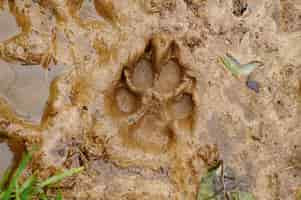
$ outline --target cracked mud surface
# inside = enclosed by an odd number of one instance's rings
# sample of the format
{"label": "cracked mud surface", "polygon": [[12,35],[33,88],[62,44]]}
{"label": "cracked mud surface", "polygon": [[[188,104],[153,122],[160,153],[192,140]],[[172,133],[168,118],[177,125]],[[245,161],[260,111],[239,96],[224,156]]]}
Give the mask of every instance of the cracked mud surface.
{"label": "cracked mud surface", "polygon": [[[301,40],[301,5],[299,0],[230,0],[224,1],[210,0],[72,0],[12,1],[0,0],[0,25],[9,27],[0,31],[0,81],[0,131],[8,137],[23,139],[29,149],[32,144],[38,144],[42,147],[28,171],[36,171],[42,178],[64,168],[85,166],[85,172],[64,182],[60,186],[66,199],[195,199],[200,178],[206,172],[206,166],[215,162],[216,153],[209,153],[210,145],[216,144],[221,159],[259,200],[294,199],[294,194],[301,184],[300,131],[301,69]],[[217,58],[229,51],[244,64],[252,60],[261,60],[265,66],[256,69],[249,77],[261,84],[258,94],[246,87],[244,78],[235,78],[217,62]]]}

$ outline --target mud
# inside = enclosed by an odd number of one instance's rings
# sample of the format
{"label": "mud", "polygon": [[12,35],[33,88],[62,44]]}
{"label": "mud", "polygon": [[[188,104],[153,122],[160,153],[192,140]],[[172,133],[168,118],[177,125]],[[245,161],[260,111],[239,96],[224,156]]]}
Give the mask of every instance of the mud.
{"label": "mud", "polygon": [[[244,182],[243,188],[253,193],[258,200],[294,199],[294,194],[301,185],[299,154],[300,150],[301,54],[301,5],[299,0],[229,0],[225,1],[213,0],[94,0],[64,1],[54,0],[32,1],[12,1],[0,0],[0,22],[1,28],[14,19],[13,27],[0,32],[1,39],[0,48],[0,79],[3,83],[0,87],[0,131],[10,138],[21,138],[29,149],[35,143],[41,147],[29,169],[29,173],[34,171],[43,177],[65,168],[85,166],[85,172],[60,184],[65,199],[195,199],[200,179],[207,167],[215,164],[218,159],[240,180]],[[235,77],[218,62],[218,57],[229,52],[242,63],[260,61],[265,64],[258,68],[248,77]],[[246,86],[246,80],[256,81],[259,85],[258,94]]]}

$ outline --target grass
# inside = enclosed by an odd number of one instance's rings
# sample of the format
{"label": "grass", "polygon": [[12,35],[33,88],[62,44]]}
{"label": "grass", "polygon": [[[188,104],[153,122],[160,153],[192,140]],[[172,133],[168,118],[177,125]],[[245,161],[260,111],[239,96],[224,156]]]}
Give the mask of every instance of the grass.
{"label": "grass", "polygon": [[32,158],[32,151],[24,154],[22,159],[17,169],[16,169],[11,176],[11,170],[7,170],[0,181],[0,200],[28,200],[35,199],[50,200],[48,199],[63,200],[62,193],[58,192],[55,198],[51,198],[46,195],[45,190],[48,187],[58,183],[67,177],[71,176],[80,172],[84,169],[83,167],[75,168],[59,173],[44,180],[40,180],[34,175],[29,176],[23,183],[20,183],[20,178],[26,167]]}

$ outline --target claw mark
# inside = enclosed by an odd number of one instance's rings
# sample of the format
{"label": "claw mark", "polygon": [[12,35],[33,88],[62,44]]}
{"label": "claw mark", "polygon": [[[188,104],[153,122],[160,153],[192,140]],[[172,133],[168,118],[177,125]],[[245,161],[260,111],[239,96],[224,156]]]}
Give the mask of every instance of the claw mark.
{"label": "claw mark", "polygon": [[242,64],[236,59],[234,57],[227,53],[225,56],[219,58],[219,59],[224,66],[232,72],[235,76],[246,75],[246,76],[250,74],[256,67],[264,65],[263,64],[263,63],[259,61],[253,61],[246,64]]}

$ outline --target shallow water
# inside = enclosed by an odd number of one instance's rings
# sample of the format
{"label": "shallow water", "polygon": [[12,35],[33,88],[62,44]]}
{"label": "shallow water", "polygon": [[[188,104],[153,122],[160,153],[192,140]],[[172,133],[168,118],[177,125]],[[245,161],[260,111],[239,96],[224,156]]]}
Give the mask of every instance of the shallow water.
{"label": "shallow water", "polygon": [[6,169],[12,164],[13,158],[13,154],[10,150],[8,144],[4,143],[0,143],[0,154],[1,152],[0,161],[0,177],[2,177],[4,172],[5,172]]}
{"label": "shallow water", "polygon": [[[45,104],[48,98],[49,94],[49,88],[52,81],[62,70],[65,67],[61,66],[52,66],[50,71],[48,71],[39,66],[35,65],[28,65],[24,66],[20,64],[14,63],[8,63],[0,59],[0,98],[4,98],[16,113],[23,118],[29,121],[37,123],[39,122],[42,116],[44,110]],[[9,12],[8,5],[5,4],[3,10],[0,10],[0,27],[6,27],[1,29],[0,34],[0,42],[4,41],[14,36],[20,32],[20,29],[17,24],[14,16]]]}
{"label": "shallow water", "polygon": [[0,137],[0,178],[2,177],[5,171],[6,170],[10,167],[14,168],[16,164],[20,161],[22,153],[24,150],[24,145],[19,141],[14,140],[9,140],[5,138],[1,138],[1,135]]}
{"label": "shallow water", "polygon": [[[0,178],[2,177],[6,169],[13,166],[15,162],[16,161],[20,158],[22,150],[21,150],[17,153],[16,149],[20,148],[22,149],[22,145],[16,144],[14,145],[15,142],[10,142],[9,143],[7,139],[2,139],[0,135]],[[10,13],[7,9],[3,10],[0,10],[0,26],[6,28],[1,28],[0,35],[0,41],[4,41],[19,33],[21,31],[20,30],[15,20],[15,17],[12,15]],[[7,90],[11,85],[15,79],[16,77],[15,73],[14,72],[5,62],[0,60],[0,96],[2,96],[3,92]]]}
{"label": "shallow water", "polygon": [[29,65],[23,66],[19,64],[13,64],[4,62],[0,60],[0,80],[2,84],[0,86],[0,97],[4,98],[8,103],[12,107],[16,113],[27,120],[34,122],[39,122],[43,114],[44,108],[48,98],[49,94],[49,88],[52,81],[56,77],[61,73],[65,66],[56,66],[52,67],[50,71],[46,70],[39,66],[35,65]]}
{"label": "shallow water", "polygon": [[[20,30],[15,20],[15,17],[12,15],[11,15],[9,11],[5,10],[0,10],[0,23],[1,29],[0,34],[0,41],[3,41],[13,36],[19,32]],[[1,28],[3,27],[5,27],[6,28]]]}

